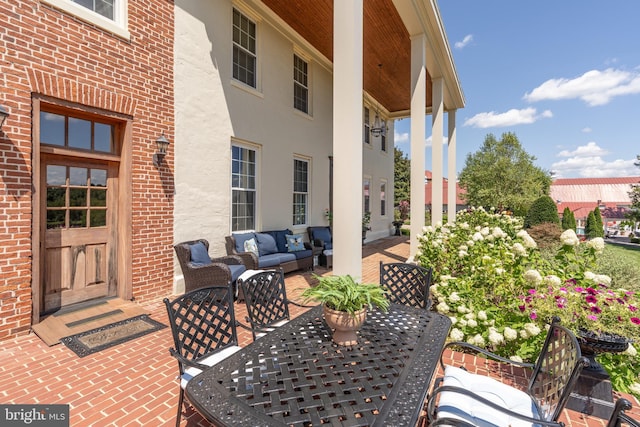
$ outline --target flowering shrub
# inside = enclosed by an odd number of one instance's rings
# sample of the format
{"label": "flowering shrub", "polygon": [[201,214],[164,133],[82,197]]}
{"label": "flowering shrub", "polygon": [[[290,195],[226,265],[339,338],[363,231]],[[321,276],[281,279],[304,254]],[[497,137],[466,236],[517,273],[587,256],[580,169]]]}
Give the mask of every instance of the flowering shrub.
{"label": "flowering shrub", "polygon": [[[418,238],[420,247],[415,259],[421,265],[433,268],[431,293],[435,310],[450,317],[453,324],[450,334],[452,340],[469,342],[518,361],[534,361],[545,337],[545,331],[552,316],[560,316],[563,324],[576,332],[581,328],[597,331],[617,332],[633,340],[640,339],[640,327],[637,323],[637,296],[628,291],[609,288],[610,278],[594,273],[597,257],[604,247],[604,240],[596,238],[582,244],[573,231],[561,234],[561,246],[554,259],[542,257],[535,241],[523,228],[523,219],[478,208],[458,213],[455,224],[428,226]],[[627,361],[620,364],[604,363],[619,391],[634,392],[639,390],[640,359],[631,344],[626,353],[617,356]]]}

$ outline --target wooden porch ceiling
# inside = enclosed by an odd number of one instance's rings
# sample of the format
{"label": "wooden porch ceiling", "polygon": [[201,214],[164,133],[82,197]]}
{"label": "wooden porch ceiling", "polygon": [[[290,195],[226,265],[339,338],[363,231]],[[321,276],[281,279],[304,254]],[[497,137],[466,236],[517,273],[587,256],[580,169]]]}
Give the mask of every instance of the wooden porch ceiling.
{"label": "wooden porch ceiling", "polygon": [[[391,0],[365,0],[363,18],[364,54],[363,65],[364,75],[363,82],[365,91],[375,98],[393,116],[410,110],[410,51],[411,45],[409,35],[405,26]],[[333,61],[333,0],[262,0],[266,5],[306,40],[331,61]],[[427,100],[426,107],[430,109],[432,102],[431,78],[428,72],[426,94]]]}

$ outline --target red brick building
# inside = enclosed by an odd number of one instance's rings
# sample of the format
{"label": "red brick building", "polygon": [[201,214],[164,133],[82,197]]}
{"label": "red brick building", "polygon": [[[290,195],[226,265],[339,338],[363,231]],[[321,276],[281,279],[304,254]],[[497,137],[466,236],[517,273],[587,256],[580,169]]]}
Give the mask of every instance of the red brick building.
{"label": "red brick building", "polygon": [[171,293],[173,272],[173,203],[174,187],[172,146],[160,166],[154,166],[152,158],[156,150],[156,139],[163,133],[172,142],[174,133],[173,70],[174,6],[172,1],[114,1],[112,7],[89,9],[67,0],[0,0],[0,11],[3,21],[0,31],[0,103],[10,114],[0,131],[0,210],[3,219],[0,225],[0,340],[27,332],[44,314],[73,303],[102,296],[113,296],[141,301],[154,299]]}

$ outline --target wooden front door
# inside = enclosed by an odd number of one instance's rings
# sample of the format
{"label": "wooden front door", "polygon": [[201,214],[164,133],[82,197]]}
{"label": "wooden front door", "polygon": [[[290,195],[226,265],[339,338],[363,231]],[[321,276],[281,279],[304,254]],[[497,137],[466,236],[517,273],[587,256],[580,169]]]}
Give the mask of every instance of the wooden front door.
{"label": "wooden front door", "polygon": [[41,165],[42,189],[41,212],[42,230],[44,230],[42,289],[43,312],[47,313],[68,305],[91,299],[109,296],[115,296],[117,291],[114,246],[114,242],[110,242],[110,232],[115,190],[109,185],[113,180],[114,169],[109,167],[109,162],[81,160],[44,154]]}

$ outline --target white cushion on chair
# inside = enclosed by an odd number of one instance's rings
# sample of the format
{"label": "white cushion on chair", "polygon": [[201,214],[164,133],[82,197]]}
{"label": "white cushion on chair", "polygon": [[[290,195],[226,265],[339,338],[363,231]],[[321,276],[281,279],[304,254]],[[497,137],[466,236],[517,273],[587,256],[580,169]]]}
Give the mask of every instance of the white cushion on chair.
{"label": "white cushion on chair", "polygon": [[[241,346],[230,346],[203,359],[198,362],[207,366],[213,366],[241,349]],[[181,387],[184,389],[189,381],[198,374],[202,372],[200,369],[193,367],[188,367],[185,371],[181,377]]]}
{"label": "white cushion on chair", "polygon": [[[500,406],[523,415],[536,419],[540,418],[534,404],[528,394],[484,375],[473,374],[456,367],[446,366],[442,386],[455,386],[460,387],[476,394]],[[482,404],[468,396],[453,392],[442,392],[438,403],[437,418],[445,417],[463,420],[479,427],[487,427],[506,426],[517,427],[532,426],[532,424],[520,419],[511,417],[486,405]]]}
{"label": "white cushion on chair", "polygon": [[290,320],[284,319],[281,320],[273,324],[268,328],[264,328],[264,332],[256,333],[256,339],[260,338],[266,335],[266,334],[287,323]]}

